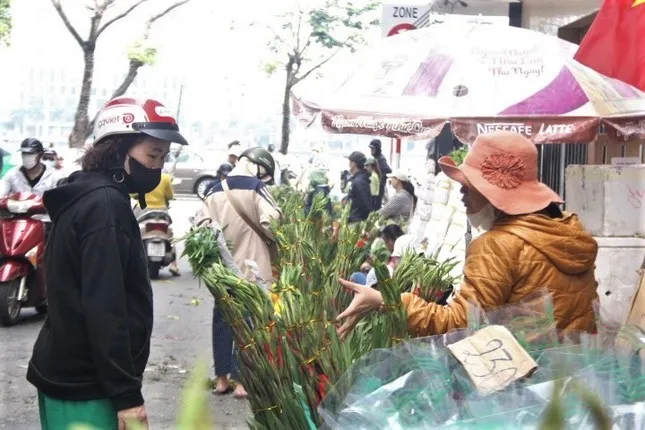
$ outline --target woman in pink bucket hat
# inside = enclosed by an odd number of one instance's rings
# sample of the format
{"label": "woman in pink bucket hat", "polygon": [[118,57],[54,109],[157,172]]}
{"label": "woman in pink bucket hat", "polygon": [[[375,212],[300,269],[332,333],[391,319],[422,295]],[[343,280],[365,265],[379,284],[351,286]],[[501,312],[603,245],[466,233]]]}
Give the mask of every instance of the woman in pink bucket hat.
{"label": "woman in pink bucket hat", "polygon": [[[563,201],[553,190],[538,181],[537,162],[537,150],[534,144],[521,135],[509,132],[496,132],[478,136],[461,166],[457,166],[450,157],[442,157],[438,162],[445,174],[462,185],[461,190],[469,219],[474,226],[487,231],[469,244],[461,288],[451,303],[445,306],[429,303],[417,296],[407,293],[402,294],[402,300],[407,312],[409,331],[417,337],[444,333],[467,326],[470,306],[475,305],[486,311],[506,305],[519,304],[528,300],[546,289],[552,297],[557,328],[568,331],[595,331],[593,303],[597,298],[594,271],[598,244],[584,229],[576,215],[562,212],[558,206]],[[378,290],[340,280],[341,285],[355,294],[352,304],[337,318],[345,321],[339,331],[342,336],[346,335],[365,312],[382,308],[383,300]]]}

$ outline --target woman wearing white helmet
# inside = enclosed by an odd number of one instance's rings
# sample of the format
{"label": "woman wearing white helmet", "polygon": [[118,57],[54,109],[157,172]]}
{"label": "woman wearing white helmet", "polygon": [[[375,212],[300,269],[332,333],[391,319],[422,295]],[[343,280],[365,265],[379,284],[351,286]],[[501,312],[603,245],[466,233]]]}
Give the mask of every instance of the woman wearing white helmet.
{"label": "woman wearing white helmet", "polygon": [[26,378],[38,389],[42,428],[67,428],[76,422],[103,429],[123,429],[127,419],[147,424],[147,416],[141,391],[143,373],[148,360],[153,319],[152,291],[139,226],[131,210],[129,194],[138,194],[141,205],[145,207],[145,194],[154,189],[160,181],[162,167],[171,142],[186,144],[173,117],[162,104],[154,100],[138,100],[123,97],[112,100],[99,112],[95,125],[93,146],[88,149],[82,161],[82,171],[73,173],[66,184],[45,193],[44,202],[53,223],[46,254],[47,278],[49,315],[37,339]]}

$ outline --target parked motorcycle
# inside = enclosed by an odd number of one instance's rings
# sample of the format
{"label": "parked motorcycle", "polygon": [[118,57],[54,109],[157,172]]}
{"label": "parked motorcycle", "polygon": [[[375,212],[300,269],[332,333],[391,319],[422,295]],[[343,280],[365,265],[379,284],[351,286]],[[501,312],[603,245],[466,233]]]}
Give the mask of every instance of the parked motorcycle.
{"label": "parked motorcycle", "polygon": [[0,200],[0,323],[4,326],[11,326],[17,324],[22,308],[34,307],[38,313],[42,314],[47,312],[47,299],[44,260],[45,246],[45,223],[51,222],[43,205],[42,196],[30,193],[16,193]]}
{"label": "parked motorcycle", "polygon": [[139,224],[142,238],[147,257],[149,275],[151,279],[157,279],[162,268],[169,266],[171,262],[175,260],[175,248],[171,242],[170,227],[172,220],[167,211],[155,209],[146,209],[137,214],[137,220]]}
{"label": "parked motorcycle", "polygon": [[[172,219],[166,209],[149,209],[141,210],[137,201],[133,206],[133,210],[139,224],[143,243],[147,258],[149,275],[151,279],[158,279],[160,270],[165,267],[169,266],[176,258],[176,251],[171,239],[172,238],[171,229]],[[179,185],[182,181],[178,178],[172,178],[172,185]]]}

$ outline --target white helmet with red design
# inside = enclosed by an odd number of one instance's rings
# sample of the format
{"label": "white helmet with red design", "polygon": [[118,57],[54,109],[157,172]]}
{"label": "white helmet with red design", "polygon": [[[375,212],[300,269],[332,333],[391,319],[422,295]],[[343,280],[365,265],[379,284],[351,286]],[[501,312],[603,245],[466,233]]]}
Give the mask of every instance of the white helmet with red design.
{"label": "white helmet with red design", "polygon": [[140,133],[171,142],[187,145],[186,139],[180,134],[178,125],[171,112],[161,103],[152,99],[139,100],[129,97],[119,97],[109,101],[97,116],[94,127],[94,139],[95,143],[106,137],[113,135]]}

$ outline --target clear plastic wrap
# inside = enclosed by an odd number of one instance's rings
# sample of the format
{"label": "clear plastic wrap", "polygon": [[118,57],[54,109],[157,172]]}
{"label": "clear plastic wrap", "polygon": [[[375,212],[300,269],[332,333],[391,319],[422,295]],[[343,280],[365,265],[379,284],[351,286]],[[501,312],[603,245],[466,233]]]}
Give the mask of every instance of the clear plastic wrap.
{"label": "clear plastic wrap", "polygon": [[[470,327],[450,334],[416,339],[391,349],[373,351],[356,362],[333,388],[319,408],[327,429],[494,429],[514,429],[537,428],[552,397],[556,381],[563,383],[561,391],[566,429],[594,428],[593,415],[570,387],[580,382],[588,390],[599,395],[616,429],[645,429],[645,367],[637,352],[645,345],[645,334],[632,328],[625,328],[623,332],[608,337],[604,334],[564,333],[555,329],[550,298],[547,294],[537,295],[526,302],[485,313],[474,311],[469,317]],[[515,382],[503,390],[483,397],[479,394],[463,368],[446,347],[488,324],[503,324],[510,330],[538,364],[538,371],[529,378]],[[617,337],[625,343],[620,349],[613,345]]]}

